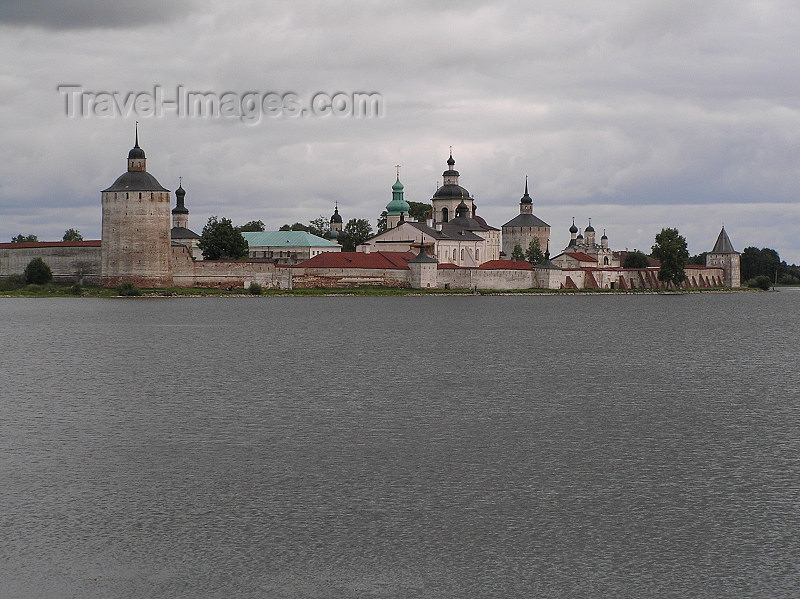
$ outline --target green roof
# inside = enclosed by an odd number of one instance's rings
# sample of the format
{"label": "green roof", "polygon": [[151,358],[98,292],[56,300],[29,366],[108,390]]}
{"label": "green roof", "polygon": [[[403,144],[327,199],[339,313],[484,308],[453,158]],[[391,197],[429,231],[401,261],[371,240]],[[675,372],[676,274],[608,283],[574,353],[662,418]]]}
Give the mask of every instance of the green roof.
{"label": "green roof", "polygon": [[241,232],[251,248],[256,247],[336,247],[338,244],[304,231],[267,231],[263,232]]}

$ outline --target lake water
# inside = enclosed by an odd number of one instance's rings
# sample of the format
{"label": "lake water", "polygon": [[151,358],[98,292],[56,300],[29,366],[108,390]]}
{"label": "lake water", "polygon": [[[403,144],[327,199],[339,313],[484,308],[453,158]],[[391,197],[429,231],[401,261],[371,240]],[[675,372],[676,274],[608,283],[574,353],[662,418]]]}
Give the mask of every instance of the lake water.
{"label": "lake water", "polygon": [[753,294],[363,298],[0,299],[0,598],[19,598],[514,598],[795,598],[800,596],[800,377],[798,366],[800,291]]}

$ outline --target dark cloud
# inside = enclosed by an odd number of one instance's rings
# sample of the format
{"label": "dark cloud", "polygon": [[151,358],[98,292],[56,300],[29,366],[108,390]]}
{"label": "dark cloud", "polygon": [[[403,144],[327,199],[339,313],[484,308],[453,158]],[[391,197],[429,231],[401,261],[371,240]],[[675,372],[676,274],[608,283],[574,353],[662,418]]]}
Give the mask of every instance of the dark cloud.
{"label": "dark cloud", "polygon": [[133,2],[121,2],[104,0],[0,0],[0,23],[15,25],[28,25],[58,30],[108,28],[126,28],[135,29],[149,24],[170,22],[186,14],[190,11],[193,0],[137,0]]}

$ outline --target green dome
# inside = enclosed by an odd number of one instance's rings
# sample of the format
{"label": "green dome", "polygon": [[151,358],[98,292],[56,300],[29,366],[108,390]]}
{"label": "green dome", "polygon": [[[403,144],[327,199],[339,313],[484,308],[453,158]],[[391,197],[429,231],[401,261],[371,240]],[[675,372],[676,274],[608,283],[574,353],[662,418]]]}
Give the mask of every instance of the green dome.
{"label": "green dome", "polygon": [[393,192],[392,195],[392,199],[386,206],[387,215],[396,216],[409,213],[410,205],[403,198],[403,186],[398,177],[398,179],[392,187]]}

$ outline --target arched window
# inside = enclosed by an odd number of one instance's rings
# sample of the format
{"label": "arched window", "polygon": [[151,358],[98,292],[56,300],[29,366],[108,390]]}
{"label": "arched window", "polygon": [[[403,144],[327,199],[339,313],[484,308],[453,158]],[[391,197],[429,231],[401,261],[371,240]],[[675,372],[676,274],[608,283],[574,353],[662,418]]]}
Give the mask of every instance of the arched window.
{"label": "arched window", "polygon": [[454,247],[452,254],[452,259],[454,263],[456,261],[457,251]]}
{"label": "arched window", "polygon": [[479,262],[480,256],[480,252],[479,248],[476,248],[475,253],[475,258],[476,262]]}
{"label": "arched window", "polygon": [[606,255],[606,257],[604,257],[604,265],[608,265],[609,263],[609,259]]}
{"label": "arched window", "polygon": [[449,212],[447,207],[442,208],[442,221],[444,222],[448,222],[449,218]]}
{"label": "arched window", "polygon": [[462,247],[460,254],[460,258],[463,262],[464,258],[464,250]]}

